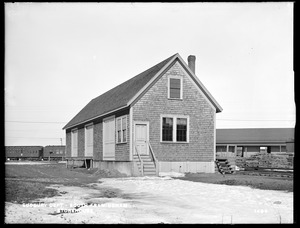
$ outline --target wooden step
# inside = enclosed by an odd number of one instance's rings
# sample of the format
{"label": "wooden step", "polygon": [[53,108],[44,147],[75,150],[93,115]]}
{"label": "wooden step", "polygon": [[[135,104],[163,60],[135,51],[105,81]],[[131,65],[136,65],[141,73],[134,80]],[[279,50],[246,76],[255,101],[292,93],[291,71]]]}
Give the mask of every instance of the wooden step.
{"label": "wooden step", "polygon": [[[143,175],[146,176],[156,176],[156,170],[155,165],[150,156],[148,155],[140,155],[140,157],[143,162]],[[134,155],[133,158],[133,160],[137,165],[140,171],[141,171],[142,167],[141,168],[141,163],[139,157],[136,155]]]}
{"label": "wooden step", "polygon": [[[144,161],[152,161],[151,158],[147,157],[149,158],[143,157],[140,158]],[[140,161],[140,159],[138,158],[133,158],[133,161]]]}
{"label": "wooden step", "polygon": [[232,166],[228,160],[229,159],[223,158],[217,158],[215,163],[216,165],[217,170],[224,175],[225,174],[230,174],[234,173],[234,167],[232,167]]}
{"label": "wooden step", "polygon": [[155,168],[155,165],[153,164],[144,164],[144,169],[145,167],[150,168]]}
{"label": "wooden step", "polygon": [[155,168],[153,167],[144,167],[144,171],[153,171],[154,170],[155,172]]}
{"label": "wooden step", "polygon": [[155,175],[156,171],[155,169],[151,170],[153,169],[149,170],[144,170],[144,173],[154,173]]}

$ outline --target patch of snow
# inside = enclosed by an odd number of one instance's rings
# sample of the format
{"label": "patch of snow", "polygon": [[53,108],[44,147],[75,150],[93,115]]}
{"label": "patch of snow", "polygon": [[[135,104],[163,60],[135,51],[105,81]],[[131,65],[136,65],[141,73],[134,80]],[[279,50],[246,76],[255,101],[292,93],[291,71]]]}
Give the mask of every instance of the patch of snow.
{"label": "patch of snow", "polygon": [[[249,187],[241,186],[232,186],[188,181],[184,180],[174,179],[169,176],[163,177],[137,177],[115,178],[102,178],[100,183],[94,183],[87,187],[53,185],[52,188],[58,189],[63,195],[50,198],[40,199],[38,202],[45,204],[45,207],[36,207],[10,203],[6,203],[5,208],[5,223],[89,223],[93,224],[122,223],[208,223],[216,224],[229,223],[235,224],[240,223],[293,223],[293,193],[280,191],[254,189]],[[107,189],[120,191],[117,197],[113,198],[104,197],[100,193]]]}
{"label": "patch of snow", "polygon": [[293,172],[293,170],[279,169],[265,169],[263,170],[269,171],[273,171],[286,172]]}
{"label": "patch of snow", "polygon": [[49,162],[44,162],[40,161],[42,162],[30,161],[12,161],[8,162],[5,162],[5,165],[39,165],[52,164]]}
{"label": "patch of snow", "polygon": [[67,163],[67,161],[58,161],[58,163]]}
{"label": "patch of snow", "polygon": [[186,175],[184,173],[172,172],[159,172],[159,176],[162,177],[167,177],[165,176],[172,177],[183,177]]}

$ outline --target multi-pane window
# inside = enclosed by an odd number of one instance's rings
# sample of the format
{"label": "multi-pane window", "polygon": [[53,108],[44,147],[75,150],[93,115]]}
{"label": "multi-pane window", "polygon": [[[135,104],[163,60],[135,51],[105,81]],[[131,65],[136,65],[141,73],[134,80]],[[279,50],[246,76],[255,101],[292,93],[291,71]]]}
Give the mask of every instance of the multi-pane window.
{"label": "multi-pane window", "polygon": [[117,123],[116,129],[117,133],[117,143],[123,143],[127,141],[126,138],[127,140],[127,116],[123,116],[116,119]]}
{"label": "multi-pane window", "polygon": [[188,117],[186,116],[173,116],[170,115],[166,116],[162,116],[162,123],[161,138],[162,142],[188,142],[188,133],[189,129],[188,124]]}
{"label": "multi-pane window", "polygon": [[173,141],[173,118],[163,118],[162,133],[162,141]]}
{"label": "multi-pane window", "polygon": [[174,77],[170,77],[169,80],[169,98],[174,99],[182,99],[182,90],[181,92],[182,88],[182,78]]}

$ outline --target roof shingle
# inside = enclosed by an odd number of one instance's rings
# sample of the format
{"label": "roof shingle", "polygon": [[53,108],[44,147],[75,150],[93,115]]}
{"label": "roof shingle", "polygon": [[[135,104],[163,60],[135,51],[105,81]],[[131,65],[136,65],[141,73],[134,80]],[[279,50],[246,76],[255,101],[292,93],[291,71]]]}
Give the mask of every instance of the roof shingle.
{"label": "roof shingle", "polygon": [[129,101],[154,77],[176,54],[175,54],[152,67],[119,85],[99,96],[93,99],[72,119],[66,125],[63,129],[66,129],[81,123],[87,120],[91,119],[122,107],[126,106]]}

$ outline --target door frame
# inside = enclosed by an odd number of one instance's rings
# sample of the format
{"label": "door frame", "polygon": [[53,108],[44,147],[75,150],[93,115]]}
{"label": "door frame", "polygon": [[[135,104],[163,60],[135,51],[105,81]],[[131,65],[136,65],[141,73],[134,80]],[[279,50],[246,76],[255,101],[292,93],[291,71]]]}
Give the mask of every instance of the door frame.
{"label": "door frame", "polygon": [[103,145],[102,157],[103,161],[114,161],[115,159],[115,151],[116,137],[116,133],[114,128],[114,158],[106,158],[104,157],[105,143],[104,137],[105,135],[105,126],[104,128],[105,121],[109,120],[113,120],[114,122],[114,127],[116,127],[115,124],[116,126],[115,119],[115,115],[113,115],[103,119],[102,124],[102,147]]}
{"label": "door frame", "polygon": [[[146,125],[146,131],[147,135],[146,140],[148,145],[149,141],[149,121],[133,121],[133,155],[136,155],[135,149],[136,141],[136,137],[135,139],[136,134],[135,129],[136,129],[136,125],[140,124],[141,125]],[[149,149],[147,144],[147,154],[149,154]]]}

